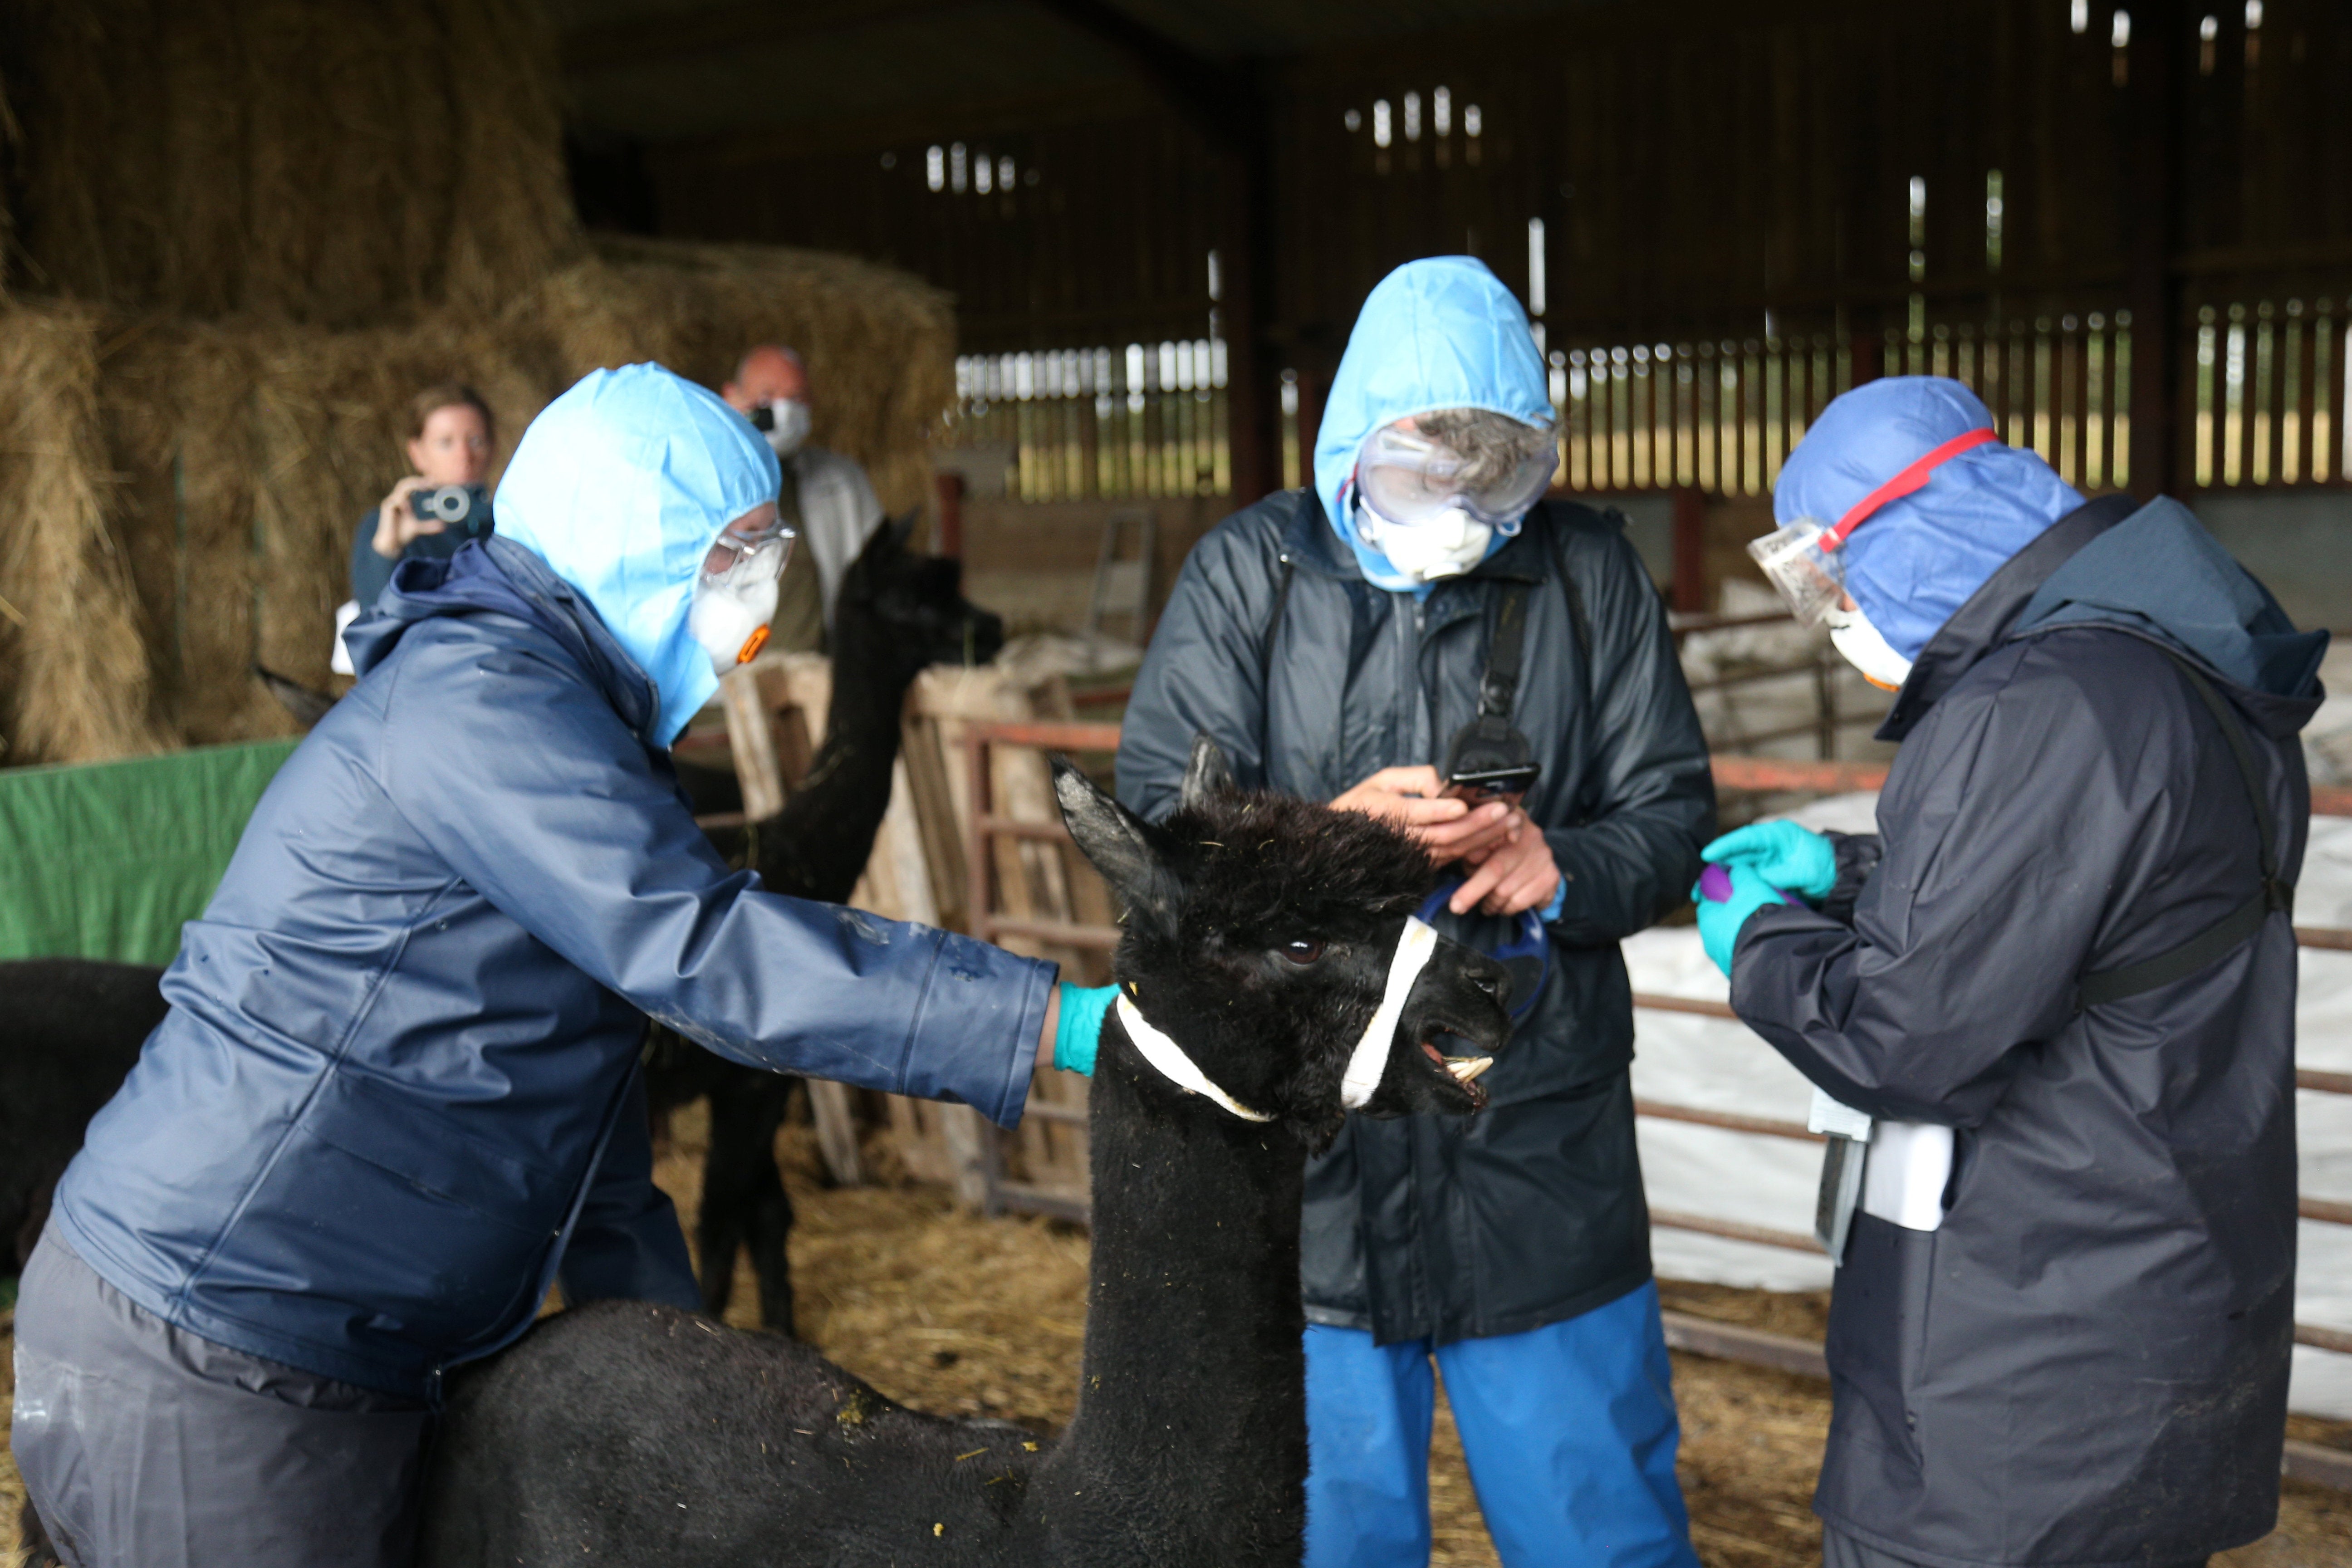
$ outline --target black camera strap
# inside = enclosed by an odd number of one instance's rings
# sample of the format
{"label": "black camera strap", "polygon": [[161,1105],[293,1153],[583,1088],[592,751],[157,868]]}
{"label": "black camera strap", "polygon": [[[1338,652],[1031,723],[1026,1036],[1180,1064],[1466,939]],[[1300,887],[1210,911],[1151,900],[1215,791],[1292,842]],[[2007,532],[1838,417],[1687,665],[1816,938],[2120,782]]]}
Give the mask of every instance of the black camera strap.
{"label": "black camera strap", "polygon": [[1507,721],[1514,708],[1524,656],[1525,629],[1529,595],[1528,584],[1512,582],[1499,595],[1494,627],[1491,633],[1486,668],[1481,677],[1479,711],[1481,718],[1496,718]]}

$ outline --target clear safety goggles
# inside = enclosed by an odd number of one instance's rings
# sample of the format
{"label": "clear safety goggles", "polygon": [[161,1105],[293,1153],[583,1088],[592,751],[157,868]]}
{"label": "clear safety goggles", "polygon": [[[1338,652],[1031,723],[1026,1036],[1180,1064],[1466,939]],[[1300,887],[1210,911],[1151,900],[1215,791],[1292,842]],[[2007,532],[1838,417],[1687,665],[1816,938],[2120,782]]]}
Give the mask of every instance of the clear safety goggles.
{"label": "clear safety goggles", "polygon": [[1362,499],[1379,516],[1403,526],[1418,525],[1456,508],[1507,534],[1546,489],[1557,468],[1557,453],[1550,445],[1500,480],[1474,490],[1460,482],[1465,460],[1448,447],[1415,433],[1383,426],[1367,438],[1359,456],[1358,479]]}
{"label": "clear safety goggles", "polygon": [[1748,543],[1747,549],[1801,624],[1815,625],[1842,602],[1845,593],[1843,546],[1854,529],[1887,505],[1924,488],[1937,467],[1961,453],[1997,439],[1996,431],[1979,427],[1937,446],[1858,501],[1833,524],[1809,518],[1796,520]]}
{"label": "clear safety goggles", "polygon": [[772,522],[751,533],[723,531],[709,548],[700,568],[701,584],[708,589],[737,589],[759,585],[780,578],[797,534],[781,522]]}

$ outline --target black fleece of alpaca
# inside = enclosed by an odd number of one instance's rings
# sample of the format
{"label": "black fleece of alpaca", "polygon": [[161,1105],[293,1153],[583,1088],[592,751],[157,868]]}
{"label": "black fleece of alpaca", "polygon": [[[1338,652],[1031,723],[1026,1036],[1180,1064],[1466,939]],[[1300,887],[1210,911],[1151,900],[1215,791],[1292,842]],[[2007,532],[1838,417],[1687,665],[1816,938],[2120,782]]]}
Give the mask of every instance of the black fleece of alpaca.
{"label": "black fleece of alpaca", "polygon": [[[1382,992],[1389,950],[1430,874],[1421,855],[1368,820],[1265,799],[1217,803],[1147,829],[1066,771],[1056,781],[1075,833],[1129,907],[1129,931],[1115,962],[1153,1016],[1238,1098],[1276,1118],[1250,1122],[1170,1083],[1138,1053],[1116,1010],[1105,1023],[1090,1104],[1094,1240],[1077,1415],[1051,1445],[991,1425],[946,1422],[898,1407],[809,1349],[768,1336],[746,1336],[664,1308],[614,1304],[558,1316],[487,1367],[457,1373],[426,1483],[424,1568],[530,1568],[579,1562],[820,1568],[926,1563],[965,1568],[1281,1568],[1301,1560],[1307,1457],[1298,1227],[1307,1147],[1337,1121],[1339,1075]],[[1447,1029],[1498,1046],[1507,1034],[1497,965],[1443,942],[1413,990],[1371,1108],[1468,1110],[1475,1099],[1417,1044]]]}
{"label": "black fleece of alpaca", "polygon": [[[929,664],[993,658],[1003,642],[1001,621],[962,598],[959,563],[908,552],[904,523],[881,527],[843,577],[832,636],[833,686],[824,743],[782,811],[751,831],[749,858],[771,890],[824,902],[845,903],[867,861],[889,799],[907,691]],[[794,1316],[787,1243],[794,1215],[772,1151],[797,1079],[737,1064],[656,1029],[648,1053],[648,1101],[656,1113],[707,1097],[711,1118],[697,1226],[699,1285],[706,1310],[721,1317],[731,1300],[737,1255],[748,1250],[759,1285],[762,1326],[790,1334]]]}
{"label": "black fleece of alpaca", "polygon": [[147,966],[72,959],[38,959],[0,963],[0,1249],[11,1260],[4,1271],[14,1274],[27,1258],[47,1218],[55,1184],[81,1144],[88,1121],[115,1093],[136,1061],[146,1038],[168,1010],[157,988],[163,971]]}

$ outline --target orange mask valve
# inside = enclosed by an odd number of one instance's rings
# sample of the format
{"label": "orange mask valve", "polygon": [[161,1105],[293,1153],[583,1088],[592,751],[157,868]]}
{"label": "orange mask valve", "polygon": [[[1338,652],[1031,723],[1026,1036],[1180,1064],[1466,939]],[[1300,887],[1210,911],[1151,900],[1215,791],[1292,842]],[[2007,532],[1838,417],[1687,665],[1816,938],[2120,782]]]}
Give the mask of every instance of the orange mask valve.
{"label": "orange mask valve", "polygon": [[754,630],[747,639],[739,652],[736,661],[738,665],[747,664],[754,658],[764,646],[770,636],[770,627],[762,626]]}

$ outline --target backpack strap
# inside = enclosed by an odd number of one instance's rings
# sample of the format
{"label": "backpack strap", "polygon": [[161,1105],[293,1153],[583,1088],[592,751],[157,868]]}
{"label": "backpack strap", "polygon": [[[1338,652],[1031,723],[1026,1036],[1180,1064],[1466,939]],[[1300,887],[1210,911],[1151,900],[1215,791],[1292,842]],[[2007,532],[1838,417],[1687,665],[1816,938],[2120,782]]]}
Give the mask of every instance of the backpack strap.
{"label": "backpack strap", "polygon": [[1524,658],[1525,631],[1529,595],[1529,586],[1523,583],[1508,584],[1497,599],[1485,668],[1480,679],[1479,717],[1507,721],[1513,710]]}
{"label": "backpack strap", "polygon": [[1285,616],[1287,599],[1295,571],[1295,563],[1286,551],[1279,558],[1279,570],[1273,605],[1260,637],[1260,668],[1262,684],[1270,675],[1276,640]]}
{"label": "backpack strap", "polygon": [[2078,977],[2075,1012],[2139,994],[2183,979],[2225,956],[2256,935],[2273,912],[2292,912],[2294,886],[2279,878],[2275,826],[2251,744],[2234,710],[2190,661],[2168,647],[2164,649],[2221,726],[2252,804],[2259,834],[2261,884],[2246,900],[2222,919],[2172,949],[2144,961]]}

